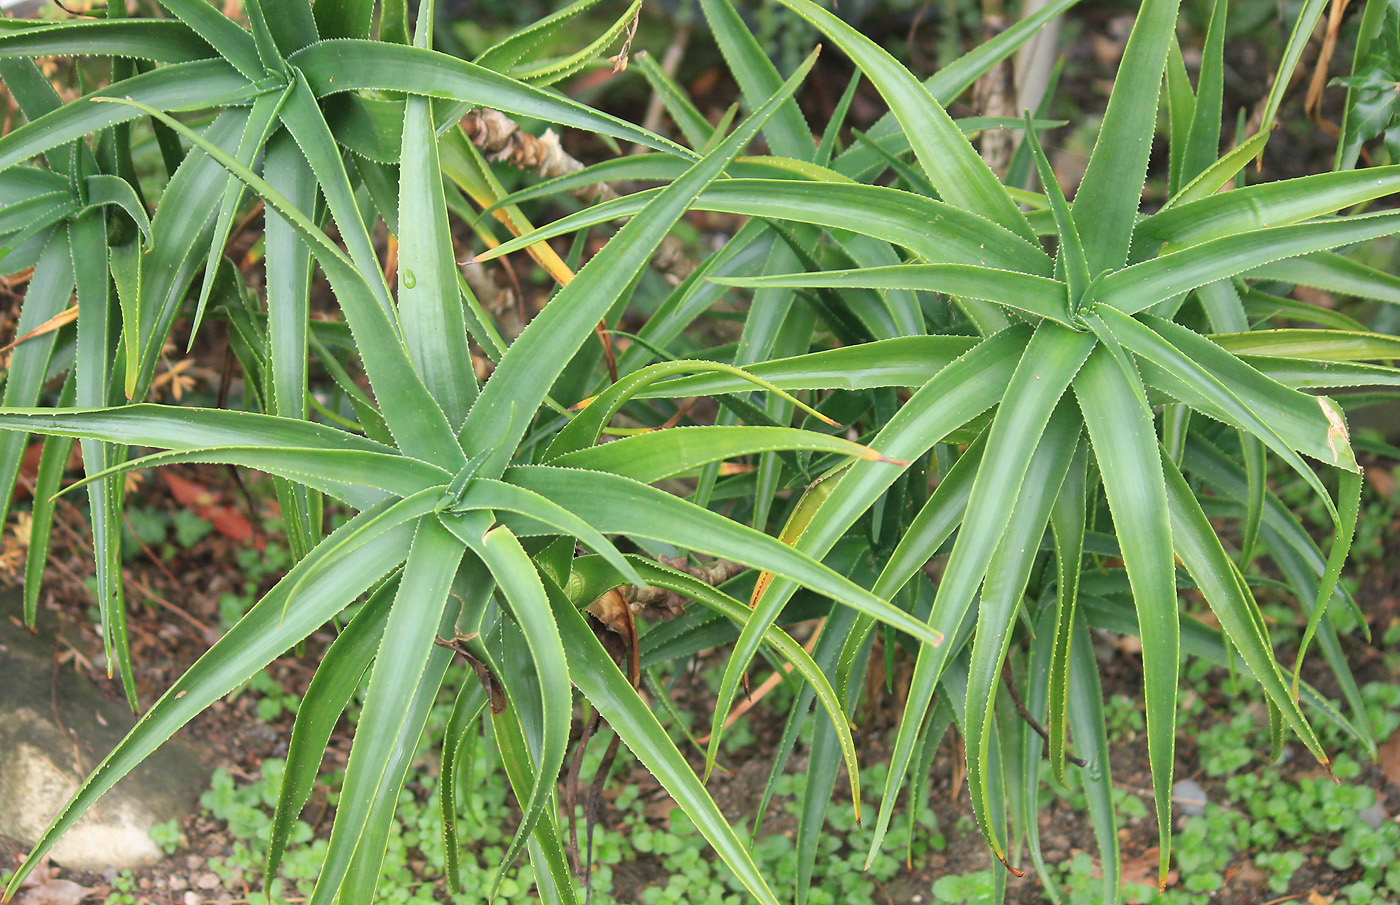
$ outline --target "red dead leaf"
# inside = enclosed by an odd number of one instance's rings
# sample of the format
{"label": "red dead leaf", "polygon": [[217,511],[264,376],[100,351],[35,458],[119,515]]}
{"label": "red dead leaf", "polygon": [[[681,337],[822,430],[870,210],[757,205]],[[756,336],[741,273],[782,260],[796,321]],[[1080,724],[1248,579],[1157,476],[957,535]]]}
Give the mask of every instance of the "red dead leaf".
{"label": "red dead leaf", "polygon": [[210,490],[201,484],[178,476],[172,473],[166,472],[163,476],[176,502],[187,508],[194,509],[200,506],[207,506],[216,502],[216,497]]}

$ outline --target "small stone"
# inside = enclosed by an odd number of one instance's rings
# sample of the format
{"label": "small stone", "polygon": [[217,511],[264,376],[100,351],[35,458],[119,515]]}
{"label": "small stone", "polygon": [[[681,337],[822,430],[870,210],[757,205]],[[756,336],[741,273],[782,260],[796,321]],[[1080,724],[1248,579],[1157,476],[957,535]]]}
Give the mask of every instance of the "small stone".
{"label": "small stone", "polygon": [[171,875],[168,881],[170,889],[174,891],[182,891],[188,889],[189,885],[188,878],[182,875]]}
{"label": "small stone", "polygon": [[1378,829],[1386,822],[1388,814],[1380,803],[1375,803],[1370,806],[1359,811],[1357,815],[1358,819],[1373,829]]}
{"label": "small stone", "polygon": [[1205,791],[1196,781],[1187,779],[1179,782],[1173,787],[1172,800],[1178,811],[1182,816],[1191,817],[1204,815],[1208,799]]}
{"label": "small stone", "polygon": [[194,885],[200,889],[211,890],[219,887],[220,883],[218,876],[211,872],[206,872],[197,876],[194,881]]}
{"label": "small stone", "polygon": [[184,892],[183,901],[184,905],[199,905],[200,899],[198,894],[192,890]]}
{"label": "small stone", "polygon": [[204,860],[201,856],[195,855],[188,855],[186,858],[186,868],[190,870],[196,870],[204,865]]}
{"label": "small stone", "polygon": [[230,893],[223,891],[215,899],[215,905],[232,905],[233,899]]}

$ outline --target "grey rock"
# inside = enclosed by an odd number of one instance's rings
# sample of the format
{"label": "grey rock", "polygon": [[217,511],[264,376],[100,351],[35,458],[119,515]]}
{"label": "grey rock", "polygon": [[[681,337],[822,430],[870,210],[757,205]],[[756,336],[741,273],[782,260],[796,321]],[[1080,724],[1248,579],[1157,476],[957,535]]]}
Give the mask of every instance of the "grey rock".
{"label": "grey rock", "polygon": [[[0,833],[32,845],[95,766],[134,725],[135,719],[120,700],[111,700],[70,668],[54,669],[55,639],[49,631],[32,634],[20,625],[22,602],[14,591],[0,592],[0,711],[0,821]],[[182,819],[194,811],[199,794],[208,787],[209,769],[200,753],[188,743],[174,738],[107,792],[58,841],[50,853],[56,863],[79,870],[127,869],[158,861],[164,853],[149,837],[148,830],[173,818]]]}
{"label": "grey rock", "polygon": [[1373,829],[1377,829],[1387,821],[1388,816],[1383,806],[1379,803],[1375,803],[1364,809],[1360,810],[1357,814],[1358,819]]}
{"label": "grey rock", "polygon": [[1205,791],[1197,782],[1188,779],[1180,781],[1173,786],[1172,800],[1178,814],[1188,817],[1204,815],[1208,799]]}

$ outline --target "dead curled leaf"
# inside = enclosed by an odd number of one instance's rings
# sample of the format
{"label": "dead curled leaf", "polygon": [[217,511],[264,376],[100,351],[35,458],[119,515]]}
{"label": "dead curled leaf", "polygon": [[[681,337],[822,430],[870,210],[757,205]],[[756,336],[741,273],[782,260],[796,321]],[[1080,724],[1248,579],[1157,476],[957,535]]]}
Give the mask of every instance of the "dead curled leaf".
{"label": "dead curled leaf", "polygon": [[586,611],[618,637],[621,643],[626,660],[628,679],[635,688],[640,683],[640,670],[636,626],[631,608],[620,589],[615,588],[602,595],[586,608]]}
{"label": "dead curled leaf", "polygon": [[54,877],[55,871],[51,866],[49,860],[45,857],[23,882],[15,902],[19,905],[75,905],[100,889],[85,887],[71,881]]}

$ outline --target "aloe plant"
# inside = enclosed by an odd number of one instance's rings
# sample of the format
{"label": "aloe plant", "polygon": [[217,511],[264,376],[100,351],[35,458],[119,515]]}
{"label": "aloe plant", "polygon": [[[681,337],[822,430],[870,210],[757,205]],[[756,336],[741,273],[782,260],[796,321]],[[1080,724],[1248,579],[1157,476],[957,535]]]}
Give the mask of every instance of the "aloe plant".
{"label": "aloe plant", "polygon": [[[1303,603],[1309,629],[1356,714],[1359,700],[1332,627],[1361,484],[1341,404],[1306,389],[1400,386],[1395,341],[1267,291],[1293,282],[1398,302],[1397,280],[1333,252],[1400,230],[1399,214],[1335,214],[1394,192],[1400,169],[1388,167],[1237,187],[1268,130],[1218,156],[1225,2],[1217,2],[1196,86],[1186,75],[1169,0],[1143,3],[1088,170],[1071,203],[1059,189],[1035,135],[1048,122],[953,121],[944,107],[1073,0],[1054,2],[923,82],[869,40],[809,0],[781,0],[857,63],[892,113],[837,153],[850,93],[817,140],[792,97],[812,60],[784,80],[726,0],[701,2],[750,112],[731,132],[710,126],[658,67],[642,67],[690,144],[689,149],[538,87],[601,54],[635,10],[567,60],[534,62],[527,49],[574,20],[561,13],[468,63],[431,51],[431,2],[410,35],[403,3],[383,3],[377,41],[369,0],[247,2],[248,30],[198,0],[161,0],[173,17],[75,23],[3,23],[0,70],[30,122],[0,139],[6,270],[35,266],[19,329],[55,324],[76,285],[77,321],[19,346],[0,410],[0,483],[13,482],[25,433],[47,435],[35,520],[42,526],[71,438],[83,443],[109,658],[127,675],[114,525],[125,470],[178,462],[229,462],[274,475],[298,561],[294,569],[144,715],[58,817],[14,882],[97,797],[191,717],[330,619],[348,617],[298,712],[268,865],[273,876],[336,718],[366,675],[368,690],[315,902],[370,900],[390,818],[430,705],[459,648],[483,678],[460,694],[443,752],[449,853],[456,816],[450,787],[458,739],[483,713],[524,813],[501,870],[528,851],[542,899],[575,902],[556,791],[577,691],[655,775],[759,902],[778,899],[635,685],[662,661],[734,640],[715,706],[705,769],[713,767],[731,703],[756,652],[791,666],[803,681],[774,760],[780,773],[814,699],[821,704],[799,825],[798,901],[804,900],[826,808],[843,764],[860,803],[852,728],[871,659],[907,647],[916,662],[871,845],[879,850],[906,780],[917,795],[938,740],[952,723],[966,734],[972,809],[998,861],[999,890],[1025,850],[1046,881],[1035,816],[1041,741],[1028,724],[998,722],[1004,664],[1022,672],[1057,775],[1081,767],[1110,899],[1120,894],[1105,731],[1089,627],[1140,635],[1162,873],[1167,869],[1177,670],[1185,654],[1235,665],[1266,691],[1275,748],[1289,730],[1325,765],[1305,705],[1371,745],[1364,719],[1349,719],[1278,662],[1251,591],[1253,561],[1267,555]],[[472,104],[571,125],[653,148],[509,196],[454,122]],[[563,286],[509,348],[456,273],[448,215],[471,200],[517,235],[478,260],[526,248]],[[141,404],[176,316],[208,313],[228,319],[247,375],[249,412]],[[726,211],[752,219],[657,305],[608,380],[587,341],[600,322],[615,323],[661,239],[689,209]],[[701,604],[680,620],[643,631],[624,674],[580,610],[625,583],[668,588]],[[266,313],[219,253],[250,192],[268,211]],[[627,176],[667,182],[533,229],[520,205],[551,192]],[[27,57],[78,53],[113,55],[113,84],[63,106]],[[1326,556],[1266,485],[1268,452],[1318,492],[1335,528]],[[980,160],[966,132],[1024,125],[1020,172],[1038,173],[1044,191],[1009,186]],[[733,286],[754,293],[736,347],[696,348],[684,330]],[[618,412],[659,427],[671,413],[652,402],[713,394],[724,407],[715,425],[649,430],[598,446]],[[1170,200],[1146,214],[1140,200],[1164,81],[1169,112]],[[716,588],[628,549],[723,556],[751,568],[731,585]],[[150,128],[170,176],[150,217],[133,164],[133,130]],[[543,239],[631,217],[576,274]],[[308,348],[332,373],[356,416],[308,417]],[[345,324],[313,324],[306,314],[313,259],[329,281]],[[1266,123],[1323,3],[1308,3],[1286,49]],[[371,237],[379,219],[398,240],[397,286],[389,285]],[[1182,612],[1178,587],[1194,586],[1212,608],[1218,631]],[[777,623],[824,618],[810,656]],[[34,408],[48,374],[74,370],[57,407]],[[322,495],[359,513],[323,537]],[[469,337],[496,362],[483,387],[473,377]],[[677,476],[695,479],[689,501],[650,485]],[[922,573],[957,532],[938,583]],[[754,470],[722,476],[721,461],[753,455]],[[44,546],[34,544],[28,594],[36,593]],[[347,377],[350,360],[368,375],[369,395]],[[760,133],[770,154],[738,157]],[[1313,461],[1336,473],[1335,499]],[[891,168],[902,189],[875,184]],[[1211,518],[1240,525],[1222,538]]]}
{"label": "aloe plant", "polygon": [[[1316,637],[1353,708],[1357,699],[1327,608],[1348,602],[1336,582],[1354,530],[1360,481],[1341,405],[1303,390],[1351,386],[1396,387],[1400,372],[1357,360],[1386,358],[1395,341],[1354,329],[1251,329],[1295,321],[1335,324],[1326,313],[1297,305],[1261,310],[1260,286],[1279,279],[1396,302],[1394,277],[1362,267],[1330,251],[1397,232],[1395,213],[1337,216],[1335,212],[1394,194],[1400,170],[1385,167],[1234,188],[1267,141],[1268,128],[1218,157],[1225,3],[1216,3],[1198,82],[1190,84],[1175,37],[1176,3],[1145,2],[1138,15],[1087,172],[1071,203],[1061,192],[1028,122],[1026,152],[1045,188],[1043,195],[1007,190],[944,111],[938,79],[924,85],[875,44],[808,0],[782,0],[851,58],[891,106],[891,119],[824,169],[784,179],[734,178],[701,192],[695,206],[795,224],[777,231],[793,256],[761,276],[717,278],[776,305],[779,292],[799,290],[835,334],[864,344],[756,365],[751,369],[790,389],[837,386],[879,397],[880,387],[915,388],[902,407],[876,405],[865,436],[887,456],[924,463],[931,452],[956,462],[927,501],[911,506],[900,474],[858,461],[837,477],[805,522],[794,546],[820,559],[853,534],[867,541],[875,594],[905,603],[953,643],[920,647],[870,850],[879,851],[903,783],[949,722],[929,717],[930,702],[942,687],[965,734],[972,807],[1005,877],[1017,859],[1007,816],[1044,877],[1034,814],[1040,738],[999,730],[995,715],[1003,666],[1018,637],[1033,641],[1023,661],[1045,724],[1053,769],[1063,779],[1071,723],[1103,856],[1106,897],[1120,895],[1101,706],[1084,630],[1095,625],[1140,635],[1162,881],[1169,865],[1172,768],[1179,663],[1187,652],[1241,664],[1267,693],[1275,750],[1289,730],[1325,765],[1328,761],[1301,706],[1343,719],[1299,681],[1303,651],[1289,675],[1272,650],[1245,572],[1261,547],[1284,572],[1308,615],[1304,650]],[[763,591],[729,661],[713,718],[710,765],[743,669],[796,586],[779,578]],[[1326,558],[1264,483],[1267,450],[1315,489],[1333,520],[1334,536]],[[1141,211],[1141,195],[1164,82],[1170,115],[1171,196],[1157,212]],[[842,696],[855,694],[874,622],[862,615],[823,662]],[[640,193],[582,211],[517,241],[523,243],[639,210],[650,196]],[[1177,597],[1181,584],[1198,589],[1221,627],[1206,654]],[[809,867],[834,770],[807,789],[801,851]],[[1264,121],[1271,122],[1293,63],[1322,6],[1309,3],[1296,25]],[[918,292],[948,297],[957,314],[938,335],[925,336]],[[751,99],[776,77],[755,52],[734,67]],[[736,388],[728,377],[698,377],[675,382],[669,391],[710,392]],[[1241,540],[1233,556],[1207,515],[1239,518]],[[958,530],[935,587],[920,570]],[[1047,530],[1056,563],[1051,580],[1035,569]],[[903,189],[868,184],[892,164]],[[1337,474],[1336,498],[1305,456]],[[1369,746],[1363,717],[1346,725]],[[810,373],[821,362],[830,368],[825,383]],[[811,227],[828,231],[818,248]]]}

